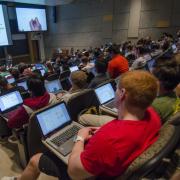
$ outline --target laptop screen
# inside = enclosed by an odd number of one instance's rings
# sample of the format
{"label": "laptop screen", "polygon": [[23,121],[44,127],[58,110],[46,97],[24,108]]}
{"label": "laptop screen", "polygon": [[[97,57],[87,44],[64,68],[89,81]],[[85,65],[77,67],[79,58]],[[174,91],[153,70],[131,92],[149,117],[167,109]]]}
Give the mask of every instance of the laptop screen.
{"label": "laptop screen", "polygon": [[148,69],[151,73],[155,62],[155,61],[156,60],[152,59],[148,61],[147,62]]}
{"label": "laptop screen", "polygon": [[74,66],[69,68],[71,72],[78,71],[79,70],[78,66]]}
{"label": "laptop screen", "polygon": [[60,90],[62,90],[62,87],[60,82],[59,79],[58,79],[51,81],[47,81],[45,84],[46,90],[50,93],[54,93]]}
{"label": "laptop screen", "polygon": [[18,82],[17,85],[18,86],[24,87],[25,90],[28,90],[27,83],[27,81],[21,81],[23,82]]}
{"label": "laptop screen", "polygon": [[46,73],[44,69],[40,69],[41,74],[43,77],[45,73]]}
{"label": "laptop screen", "polygon": [[177,46],[176,48],[176,44],[173,44],[172,47],[173,51],[176,50]]}
{"label": "laptop screen", "polygon": [[7,94],[0,96],[0,108],[1,112],[3,112],[14,107],[23,103],[22,97],[21,96],[19,92],[20,91],[13,91],[15,92],[11,92]]}
{"label": "laptop screen", "polygon": [[13,76],[9,75],[4,77],[7,79],[7,80],[9,84],[11,84],[15,82],[15,80]]}
{"label": "laptop screen", "polygon": [[100,102],[100,104],[103,104],[115,98],[115,92],[111,84],[112,83],[107,83],[109,84],[106,84],[102,86],[95,89],[95,92]]}
{"label": "laptop screen", "polygon": [[46,110],[38,114],[37,115],[37,119],[43,134],[45,136],[52,132],[58,128],[62,126],[66,123],[70,122],[71,120],[65,105],[64,103],[61,103]]}

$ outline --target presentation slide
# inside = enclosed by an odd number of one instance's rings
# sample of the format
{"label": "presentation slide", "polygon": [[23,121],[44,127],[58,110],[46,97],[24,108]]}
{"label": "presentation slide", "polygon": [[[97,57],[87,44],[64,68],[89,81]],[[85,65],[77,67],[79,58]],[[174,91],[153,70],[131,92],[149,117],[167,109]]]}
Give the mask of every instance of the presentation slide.
{"label": "presentation slide", "polygon": [[10,39],[11,39],[10,31],[9,27],[9,23],[7,17],[8,17],[7,15],[7,11],[6,6],[0,4],[0,46],[4,46],[9,45],[12,43]]}
{"label": "presentation slide", "polygon": [[24,8],[16,7],[16,13],[17,17],[18,27],[19,31],[45,31],[47,30],[46,13],[45,9],[26,8]]}

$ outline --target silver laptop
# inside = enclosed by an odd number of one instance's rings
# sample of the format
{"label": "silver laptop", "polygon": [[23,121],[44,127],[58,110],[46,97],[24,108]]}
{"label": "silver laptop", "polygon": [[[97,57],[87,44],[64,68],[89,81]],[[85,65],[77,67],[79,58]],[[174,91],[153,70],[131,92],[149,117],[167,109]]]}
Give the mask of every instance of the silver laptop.
{"label": "silver laptop", "polygon": [[45,83],[45,87],[48,92],[51,93],[57,94],[61,92],[62,91],[63,91],[62,85],[61,84],[59,80],[60,79],[56,79],[51,81],[46,81]]}
{"label": "silver laptop", "polygon": [[43,138],[43,142],[50,150],[58,152],[64,157],[68,155],[71,152],[74,145],[74,139],[76,136],[78,132],[83,126],[71,120],[65,104],[64,102],[61,102],[48,108],[36,114],[36,116]]}
{"label": "silver laptop", "polygon": [[27,81],[28,80],[24,80],[17,82],[17,86],[22,87],[26,90],[28,90]]}
{"label": "silver laptop", "polygon": [[0,110],[1,116],[5,118],[6,119],[10,118],[9,117],[9,113],[16,109],[21,105],[23,104],[23,100],[21,96],[19,91],[15,90],[15,91],[8,92],[4,94],[3,93],[0,97]]}
{"label": "silver laptop", "polygon": [[115,96],[115,92],[111,84],[112,83],[108,83],[106,84],[105,84],[99,87],[95,88],[95,93],[101,105],[102,106],[109,109],[113,111],[117,111],[117,108],[116,110],[114,100]]}
{"label": "silver laptop", "polygon": [[73,66],[69,68],[71,72],[78,71],[79,70],[78,66]]}

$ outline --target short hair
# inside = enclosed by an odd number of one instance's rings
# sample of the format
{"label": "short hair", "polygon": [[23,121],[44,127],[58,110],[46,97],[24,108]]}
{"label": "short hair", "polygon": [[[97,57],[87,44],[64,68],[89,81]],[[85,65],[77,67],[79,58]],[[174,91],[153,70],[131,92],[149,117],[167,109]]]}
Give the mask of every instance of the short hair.
{"label": "short hair", "polygon": [[43,96],[46,91],[44,83],[44,80],[37,75],[36,74],[32,74],[28,79],[27,82],[27,86],[29,90],[30,91],[32,92],[34,96],[38,97],[39,96]]}
{"label": "short hair", "polygon": [[120,78],[119,89],[124,88],[126,88],[125,89],[127,93],[127,97],[126,102],[125,101],[127,107],[137,107],[141,109],[145,109],[149,106],[150,106],[153,101],[157,95],[158,85],[157,80],[153,75],[146,71],[140,70],[133,70],[135,71],[130,71],[123,74],[122,74]]}
{"label": "short hair", "polygon": [[104,61],[103,63],[103,60],[98,60],[95,62],[95,66],[97,73],[100,73],[105,74],[107,70],[107,65]]}
{"label": "short hair", "polygon": [[72,72],[70,77],[73,84],[77,86],[78,88],[82,89],[86,87],[87,87],[87,74],[83,71],[75,71],[73,72]]}
{"label": "short hair", "polygon": [[4,76],[0,76],[0,86],[3,87],[7,86],[8,82],[6,78]]}
{"label": "short hair", "polygon": [[18,66],[18,69],[21,75],[23,73],[26,68],[28,68],[28,65],[22,62],[22,64],[21,62]]}
{"label": "short hair", "polygon": [[115,54],[119,54],[120,52],[120,47],[118,45],[114,44],[113,45],[109,47],[108,51],[111,53]]}
{"label": "short hair", "polygon": [[19,73],[18,69],[13,68],[11,71],[11,75],[16,79],[20,78],[19,77]]}
{"label": "short hair", "polygon": [[162,59],[158,59],[155,64],[154,66],[153,73],[160,82],[161,85],[165,90],[170,91],[174,89],[178,84],[180,81],[180,64],[179,66],[177,62],[174,58],[172,59],[168,59],[166,60]]}

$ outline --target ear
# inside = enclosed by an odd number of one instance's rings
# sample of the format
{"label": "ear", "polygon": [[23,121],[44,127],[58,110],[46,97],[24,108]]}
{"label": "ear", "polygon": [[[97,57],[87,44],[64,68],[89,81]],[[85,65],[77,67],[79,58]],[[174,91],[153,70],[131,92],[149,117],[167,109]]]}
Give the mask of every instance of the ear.
{"label": "ear", "polygon": [[121,100],[124,100],[126,92],[126,91],[123,87],[120,91],[120,96]]}

